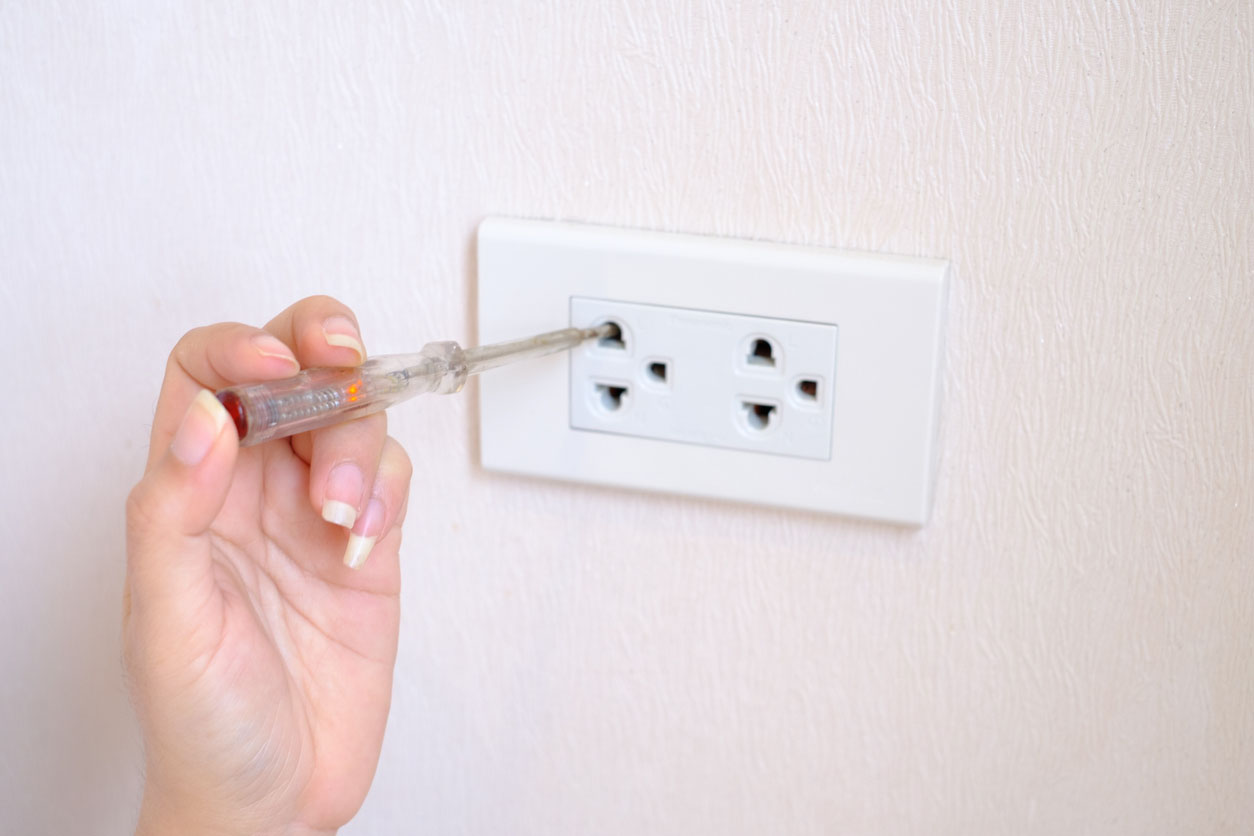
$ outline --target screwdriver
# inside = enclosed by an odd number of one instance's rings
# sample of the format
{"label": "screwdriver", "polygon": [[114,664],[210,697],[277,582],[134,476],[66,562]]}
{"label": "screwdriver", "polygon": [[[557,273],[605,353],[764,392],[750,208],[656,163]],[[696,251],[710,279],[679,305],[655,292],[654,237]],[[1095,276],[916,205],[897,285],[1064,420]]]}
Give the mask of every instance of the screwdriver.
{"label": "screwdriver", "polygon": [[609,323],[592,328],[569,328],[540,334],[534,337],[463,350],[455,341],[430,342],[417,353],[374,357],[355,367],[307,369],[290,378],[224,388],[215,394],[235,423],[241,446],[253,445],[366,416],[423,393],[451,394],[461,391],[469,376],[515,362],[544,356],[574,347],[589,339],[615,336],[619,326]]}

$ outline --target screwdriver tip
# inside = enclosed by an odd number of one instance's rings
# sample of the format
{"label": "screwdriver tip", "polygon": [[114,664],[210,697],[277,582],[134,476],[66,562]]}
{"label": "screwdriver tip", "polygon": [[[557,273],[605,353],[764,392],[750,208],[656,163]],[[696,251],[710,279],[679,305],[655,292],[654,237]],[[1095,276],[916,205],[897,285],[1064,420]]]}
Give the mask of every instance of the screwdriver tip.
{"label": "screwdriver tip", "polygon": [[608,322],[585,331],[585,339],[607,339],[605,338],[617,339],[621,338],[621,329],[616,323]]}

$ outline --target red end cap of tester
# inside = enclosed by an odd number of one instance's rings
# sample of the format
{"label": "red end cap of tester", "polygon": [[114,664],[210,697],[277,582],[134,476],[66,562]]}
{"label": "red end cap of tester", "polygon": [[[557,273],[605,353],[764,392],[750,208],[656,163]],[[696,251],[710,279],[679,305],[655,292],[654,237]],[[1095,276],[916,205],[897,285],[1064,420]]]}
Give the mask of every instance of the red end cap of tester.
{"label": "red end cap of tester", "polygon": [[248,422],[242,401],[235,392],[227,390],[216,394],[218,399],[232,419],[235,425],[239,439],[245,439],[248,429]]}

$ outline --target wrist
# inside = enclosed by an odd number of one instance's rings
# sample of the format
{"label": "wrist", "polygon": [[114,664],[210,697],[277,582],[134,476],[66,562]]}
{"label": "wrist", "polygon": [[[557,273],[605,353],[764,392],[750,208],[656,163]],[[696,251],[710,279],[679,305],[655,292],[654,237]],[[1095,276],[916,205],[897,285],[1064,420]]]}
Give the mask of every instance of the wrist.
{"label": "wrist", "polygon": [[194,804],[174,804],[167,798],[146,786],[134,836],[251,836],[335,836],[337,830],[316,830],[296,823],[260,831],[247,825],[224,822],[221,817]]}
{"label": "wrist", "polygon": [[146,788],[144,794],[134,836],[166,836],[166,834],[186,834],[186,836],[235,836],[234,832],[226,829],[210,826],[202,811],[197,811],[171,804]]}

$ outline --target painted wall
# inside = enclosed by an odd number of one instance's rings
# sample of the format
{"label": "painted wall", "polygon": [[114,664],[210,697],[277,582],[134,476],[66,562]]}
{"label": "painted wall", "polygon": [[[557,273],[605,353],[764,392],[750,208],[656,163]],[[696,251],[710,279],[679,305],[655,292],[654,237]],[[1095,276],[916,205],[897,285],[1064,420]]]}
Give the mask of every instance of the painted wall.
{"label": "painted wall", "polygon": [[347,833],[586,834],[1236,833],[1254,816],[1254,10],[1249,2],[938,2],[669,2],[159,3],[14,0],[0,5],[0,331],[11,410],[1,419],[4,559],[0,564],[0,808],[12,833],[124,832],[138,804],[139,750],[119,671],[122,499],[139,472],[164,353],[188,327],[228,318],[260,323],[298,296],[329,291],[357,308],[371,349],[397,352],[434,337],[474,339],[473,228],[487,214],[545,217],[952,258],[944,464],[933,523],[922,531],[489,475],[476,466],[475,392],[399,411],[392,425],[416,461],[395,703],[375,789]]}

